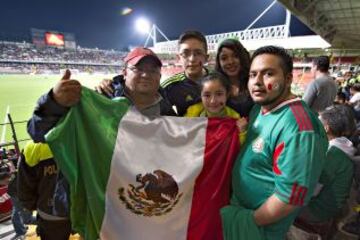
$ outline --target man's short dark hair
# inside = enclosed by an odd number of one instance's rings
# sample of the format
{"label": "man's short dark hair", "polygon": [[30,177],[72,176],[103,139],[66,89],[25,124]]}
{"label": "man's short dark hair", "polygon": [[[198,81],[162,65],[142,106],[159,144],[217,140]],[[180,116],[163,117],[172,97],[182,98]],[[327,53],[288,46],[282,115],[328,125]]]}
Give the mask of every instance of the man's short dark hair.
{"label": "man's short dark hair", "polygon": [[189,30],[184,32],[180,35],[178,42],[179,45],[185,42],[186,40],[191,39],[195,39],[201,42],[203,45],[206,52],[208,51],[207,41],[205,37],[201,32],[193,30]]}
{"label": "man's short dark hair", "polygon": [[352,85],[351,88],[353,90],[357,92],[360,92],[360,83],[356,83]]}
{"label": "man's short dark hair", "polygon": [[332,135],[336,137],[350,137],[356,130],[356,126],[354,114],[353,110],[348,106],[341,104],[337,105],[334,105],[327,108],[323,111],[319,113],[321,118],[329,127]]}
{"label": "man's short dark hair", "polygon": [[313,59],[313,65],[316,66],[317,70],[319,70],[321,72],[327,72],[329,69],[330,64],[330,60],[328,56],[320,56]]}
{"label": "man's short dark hair", "polygon": [[256,57],[260,55],[267,54],[275,55],[276,56],[280,58],[281,62],[281,67],[285,75],[292,73],[293,69],[293,63],[292,58],[284,48],[270,45],[271,46],[266,46],[258,48],[253,54],[251,60],[251,64],[255,58]]}

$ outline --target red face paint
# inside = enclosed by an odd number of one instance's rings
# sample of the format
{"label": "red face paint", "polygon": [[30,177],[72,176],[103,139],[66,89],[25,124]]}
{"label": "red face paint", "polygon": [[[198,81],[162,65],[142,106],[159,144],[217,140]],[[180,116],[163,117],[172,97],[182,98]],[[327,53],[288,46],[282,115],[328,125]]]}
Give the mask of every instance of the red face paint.
{"label": "red face paint", "polygon": [[272,84],[269,83],[267,87],[269,89],[267,90],[272,90],[273,87]]}

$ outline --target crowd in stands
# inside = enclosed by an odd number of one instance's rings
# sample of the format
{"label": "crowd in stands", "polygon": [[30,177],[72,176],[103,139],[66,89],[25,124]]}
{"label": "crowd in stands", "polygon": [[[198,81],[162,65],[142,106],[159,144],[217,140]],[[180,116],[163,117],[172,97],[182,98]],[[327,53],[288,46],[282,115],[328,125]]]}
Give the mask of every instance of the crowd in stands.
{"label": "crowd in stands", "polygon": [[0,63],[0,73],[13,74],[13,73],[20,74],[59,74],[62,69],[75,69],[79,72],[92,73],[115,74],[119,71],[120,67],[111,65],[98,65],[76,64],[69,64],[47,63],[40,63],[36,64],[32,63]]}
{"label": "crowd in stands", "polygon": [[71,49],[48,47],[37,48],[35,45],[28,43],[0,42],[0,73],[22,73],[26,74],[31,73],[50,73],[48,72],[58,73],[59,68],[72,68],[77,69],[81,72],[92,72],[113,73],[114,69],[118,70],[122,64],[122,60],[125,54],[126,53],[112,50],[107,50],[91,49],[78,47],[75,49]]}
{"label": "crowd in stands", "polygon": [[112,50],[107,50],[91,49],[78,47],[74,50],[61,48],[50,47],[36,48],[33,44],[23,43],[0,42],[0,59],[2,60],[31,61],[58,62],[81,63],[111,64],[121,64],[121,60],[124,56],[124,53]]}

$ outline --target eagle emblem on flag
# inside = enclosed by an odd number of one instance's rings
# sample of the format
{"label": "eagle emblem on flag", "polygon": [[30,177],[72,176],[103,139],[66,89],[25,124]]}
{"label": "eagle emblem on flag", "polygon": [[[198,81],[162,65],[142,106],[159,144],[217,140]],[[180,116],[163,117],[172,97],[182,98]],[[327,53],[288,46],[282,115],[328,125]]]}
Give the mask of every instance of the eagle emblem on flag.
{"label": "eagle emblem on flag", "polygon": [[172,210],[179,201],[183,194],[179,192],[178,184],[172,176],[164,171],[159,169],[149,173],[144,174],[146,175],[138,174],[136,176],[136,182],[140,184],[137,186],[129,183],[128,188],[120,187],[118,190],[119,199],[124,203],[127,209],[136,214],[150,217],[153,216],[160,216],[166,214]]}

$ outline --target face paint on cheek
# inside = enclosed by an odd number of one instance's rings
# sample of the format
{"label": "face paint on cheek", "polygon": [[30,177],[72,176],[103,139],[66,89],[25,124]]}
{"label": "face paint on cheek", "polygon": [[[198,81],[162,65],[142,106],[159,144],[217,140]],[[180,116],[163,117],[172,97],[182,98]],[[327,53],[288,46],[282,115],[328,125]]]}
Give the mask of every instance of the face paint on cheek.
{"label": "face paint on cheek", "polygon": [[269,83],[267,86],[268,90],[278,90],[279,88],[279,84],[276,83],[274,84]]}

